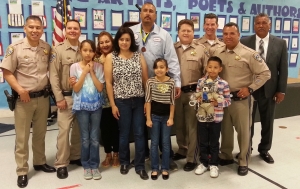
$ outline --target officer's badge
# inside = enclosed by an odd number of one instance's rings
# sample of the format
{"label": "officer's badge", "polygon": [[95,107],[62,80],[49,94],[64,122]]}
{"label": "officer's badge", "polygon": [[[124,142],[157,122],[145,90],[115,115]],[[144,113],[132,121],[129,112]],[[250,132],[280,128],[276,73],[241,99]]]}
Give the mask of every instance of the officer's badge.
{"label": "officer's badge", "polygon": [[210,57],[210,53],[208,51],[206,47],[204,50],[204,53],[209,57]]}
{"label": "officer's badge", "polygon": [[169,85],[165,84],[157,84],[157,88],[159,92],[164,93],[166,93],[168,91],[169,87]]}
{"label": "officer's badge", "polygon": [[49,62],[52,63],[56,57],[56,54],[53,52],[51,52],[51,54]]}
{"label": "officer's badge", "polygon": [[235,56],[235,60],[240,60],[242,58],[239,56]]}
{"label": "officer's badge", "polygon": [[195,56],[197,54],[195,50],[193,50],[193,52],[192,50],[190,54],[193,56]]}
{"label": "officer's badge", "polygon": [[49,54],[47,50],[45,48],[44,51],[43,51],[45,55],[48,55]]}
{"label": "officer's badge", "polygon": [[5,58],[6,58],[11,55],[14,51],[15,50],[11,47],[8,47],[6,51]]}
{"label": "officer's badge", "polygon": [[254,59],[258,61],[258,62],[262,62],[262,58],[261,57],[258,53],[254,53],[253,55]]}
{"label": "officer's badge", "polygon": [[26,55],[22,58],[27,59],[30,57]]}

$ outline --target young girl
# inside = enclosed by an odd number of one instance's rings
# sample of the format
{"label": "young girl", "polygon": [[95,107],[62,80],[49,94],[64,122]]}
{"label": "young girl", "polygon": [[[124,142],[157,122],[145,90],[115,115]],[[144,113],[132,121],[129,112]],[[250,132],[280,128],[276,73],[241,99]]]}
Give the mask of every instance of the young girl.
{"label": "young girl", "polygon": [[103,66],[100,64],[92,61],[95,54],[96,48],[95,43],[90,40],[84,40],[80,46],[80,50],[83,60],[80,62],[72,64],[70,71],[70,77],[76,77],[76,82],[73,86],[73,105],[72,110],[76,114],[80,129],[81,135],[81,162],[84,169],[84,179],[101,179],[102,177],[98,169],[100,160],[99,155],[99,137],[100,133],[99,128],[102,110],[102,103],[101,92],[103,88],[104,78]]}
{"label": "young girl", "polygon": [[162,178],[166,181],[169,177],[169,165],[170,143],[170,137],[171,127],[173,124],[174,109],[175,99],[175,84],[174,80],[167,75],[168,69],[168,65],[166,59],[159,58],[155,60],[153,67],[156,76],[149,79],[146,84],[146,112],[147,120],[146,122],[147,126],[151,128],[151,161],[152,171],[151,176],[152,180],[156,180],[158,178],[159,164],[158,146],[159,142],[159,137],[162,136],[162,166],[161,164]]}

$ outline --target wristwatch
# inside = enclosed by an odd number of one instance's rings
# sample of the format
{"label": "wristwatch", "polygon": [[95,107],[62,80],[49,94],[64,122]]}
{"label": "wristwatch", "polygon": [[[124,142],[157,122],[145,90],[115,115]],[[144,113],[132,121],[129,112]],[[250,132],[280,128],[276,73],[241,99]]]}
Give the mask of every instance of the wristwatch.
{"label": "wristwatch", "polygon": [[251,96],[253,92],[253,89],[249,87],[248,86],[248,90],[250,94]]}

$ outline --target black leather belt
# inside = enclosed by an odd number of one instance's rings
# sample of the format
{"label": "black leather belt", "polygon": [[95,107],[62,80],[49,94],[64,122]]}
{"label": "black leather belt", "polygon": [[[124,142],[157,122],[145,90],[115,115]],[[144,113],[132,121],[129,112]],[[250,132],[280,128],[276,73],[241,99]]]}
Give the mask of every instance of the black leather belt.
{"label": "black leather belt", "polygon": [[37,98],[43,96],[44,96],[44,90],[36,92],[30,92],[29,94],[30,98]]}
{"label": "black leather belt", "polygon": [[185,93],[192,92],[196,91],[197,85],[198,84],[191,84],[193,85],[189,85],[181,87],[181,90]]}
{"label": "black leather belt", "polygon": [[237,93],[240,91],[234,91],[236,92],[232,92],[231,91],[230,96],[233,101],[241,101],[246,99],[249,97],[242,98],[237,96]]}
{"label": "black leather belt", "polygon": [[211,101],[209,100],[202,100],[202,103],[211,103]]}
{"label": "black leather belt", "polygon": [[64,91],[61,93],[65,96],[72,96],[72,91]]}

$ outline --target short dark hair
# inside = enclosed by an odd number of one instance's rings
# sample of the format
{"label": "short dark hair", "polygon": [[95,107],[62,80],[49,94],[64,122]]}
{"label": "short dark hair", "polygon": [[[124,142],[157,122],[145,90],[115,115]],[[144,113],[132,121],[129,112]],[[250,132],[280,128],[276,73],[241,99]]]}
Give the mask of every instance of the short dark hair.
{"label": "short dark hair", "polygon": [[69,19],[68,21],[67,19],[66,25],[70,22],[74,22],[78,23],[80,31],[81,29],[80,22],[78,20],[74,19]]}
{"label": "short dark hair", "polygon": [[227,27],[230,27],[235,26],[236,27],[238,32],[239,32],[239,28],[237,24],[233,22],[228,22],[230,23],[225,24],[223,28],[223,29]]}
{"label": "short dark hair", "polygon": [[262,17],[266,17],[269,21],[270,24],[271,22],[271,21],[268,14],[264,13],[260,13],[256,15],[254,19],[254,23],[255,22],[257,18]]}
{"label": "short dark hair", "polygon": [[112,44],[113,46],[113,41],[114,41],[111,34],[106,31],[103,31],[99,33],[98,38],[98,43],[96,49],[96,53],[97,57],[100,57],[101,55],[100,45],[99,41],[102,36],[107,36],[108,37]]}
{"label": "short dark hair", "polygon": [[180,27],[184,24],[190,25],[191,26],[193,31],[194,31],[194,25],[193,21],[192,21],[188,19],[185,19],[181,20],[178,24],[178,30],[180,30]]}
{"label": "short dark hair", "polygon": [[26,20],[26,24],[28,20],[40,21],[38,22],[42,23],[40,24],[43,25],[42,22],[42,21],[39,16],[33,15],[31,15],[27,17]]}
{"label": "short dark hair", "polygon": [[158,68],[157,67],[158,62],[164,62],[166,67],[167,68],[168,68],[168,64],[166,59],[162,58],[158,58],[154,61],[153,68],[154,69]]}
{"label": "short dark hair", "polygon": [[88,39],[83,41],[82,41],[80,45],[80,51],[82,49],[83,45],[83,44],[87,43],[90,44],[91,47],[94,53],[96,53],[96,46],[94,41]]}
{"label": "short dark hair", "polygon": [[205,23],[205,19],[208,19],[206,18],[211,19],[215,18],[216,20],[216,24],[218,24],[218,18],[216,14],[212,13],[207,13],[206,15],[205,13],[204,20],[204,25]]}
{"label": "short dark hair", "polygon": [[117,32],[114,39],[113,43],[114,51],[116,51],[118,53],[120,52],[120,48],[118,42],[122,35],[125,34],[129,34],[131,40],[130,51],[132,52],[136,52],[138,49],[138,45],[136,44],[133,32],[130,28],[126,27],[120,27]]}
{"label": "short dark hair", "polygon": [[218,57],[216,56],[212,56],[208,59],[207,64],[211,61],[214,61],[219,63],[220,67],[222,67],[223,63],[222,65],[222,60]]}

